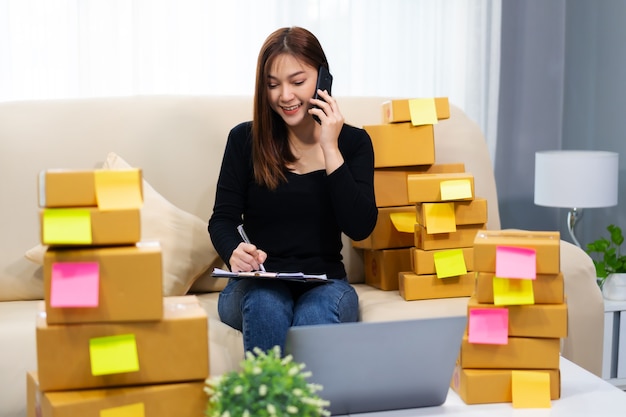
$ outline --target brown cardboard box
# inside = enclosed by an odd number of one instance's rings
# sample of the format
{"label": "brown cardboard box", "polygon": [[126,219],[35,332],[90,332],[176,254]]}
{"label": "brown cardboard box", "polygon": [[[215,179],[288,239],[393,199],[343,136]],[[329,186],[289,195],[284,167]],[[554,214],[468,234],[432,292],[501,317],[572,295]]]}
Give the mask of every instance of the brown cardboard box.
{"label": "brown cardboard box", "polygon": [[459,363],[462,368],[493,369],[558,369],[560,356],[560,338],[552,338],[509,337],[507,345],[483,344],[469,343],[467,331],[463,338]]}
{"label": "brown cardboard box", "polygon": [[474,287],[474,272],[459,276],[439,279],[436,275],[417,275],[410,272],[401,272],[399,275],[399,292],[403,299],[408,301],[417,300],[462,297],[468,297],[473,293]]}
{"label": "brown cardboard box", "polygon": [[[95,177],[97,170],[82,170],[50,169],[52,170],[41,171],[39,175],[38,189],[39,193],[39,206],[51,208],[54,207],[94,207],[98,206],[96,194],[96,181]],[[136,185],[142,194],[142,170],[133,168],[126,171],[136,173]]]}
{"label": "brown cardboard box", "polygon": [[[448,249],[468,247],[472,247],[476,233],[484,229],[486,225],[467,225],[457,226],[456,232],[444,233],[428,234],[423,226],[416,223],[414,237],[414,246],[420,249],[427,250]],[[476,264],[476,255],[474,252],[474,269],[478,271]]]}
{"label": "brown cardboard box", "polygon": [[374,168],[391,167],[411,166],[418,165],[431,165],[435,163],[434,146],[434,132],[433,125],[414,126],[410,123],[399,123],[395,124],[369,125],[363,127],[371,137],[375,157]]}
{"label": "brown cardboard box", "polygon": [[[164,297],[164,316],[162,321],[150,322],[108,323],[89,323],[65,325],[47,325],[44,314],[39,313],[36,326],[37,358],[40,389],[44,392],[51,391],[154,384],[168,382],[176,382],[206,379],[209,375],[208,352],[208,331],[207,316],[195,296]],[[97,375],[93,375],[90,348],[90,342],[98,338],[134,334],[139,370],[134,371]],[[129,344],[125,343],[123,348],[128,348]],[[104,349],[105,354],[110,352]]]}
{"label": "brown cardboard box", "polygon": [[[131,209],[101,210],[95,207],[88,207],[86,208],[48,208],[40,210],[40,237],[42,244],[53,246],[75,246],[104,245],[123,245],[134,244],[140,241],[141,237],[141,232],[140,209]],[[91,228],[91,241],[75,243],[57,239],[51,240],[45,238],[46,230],[47,226],[44,222],[44,212],[47,210],[62,210],[72,213],[88,211],[89,213]]]}
{"label": "brown cardboard box", "polygon": [[[455,225],[465,225],[486,224],[488,211],[487,208],[487,200],[482,198],[475,198],[474,200],[468,201],[458,201],[452,202],[454,205]],[[425,210],[425,203],[416,203],[417,218],[417,222],[422,225],[428,228],[427,218]],[[439,203],[431,203],[434,204],[441,204]]]}
{"label": "brown cardboard box", "polygon": [[508,309],[508,334],[512,337],[562,338],[567,337],[567,304],[543,304],[499,306],[492,304],[479,303],[474,295],[468,302],[468,318],[470,309],[479,308],[504,308]]}
{"label": "brown cardboard box", "polygon": [[[161,247],[158,242],[147,242],[129,246],[93,247],[77,249],[72,248],[48,249],[44,256],[44,296],[46,308],[47,324],[123,321],[140,321],[161,320],[163,316],[162,261]],[[97,307],[51,307],[51,289],[53,264],[66,263],[70,268],[72,263],[83,263],[94,262],[98,264],[99,272],[98,303]]]}
{"label": "brown cardboard box", "polygon": [[544,231],[502,230],[481,230],[476,234],[474,242],[474,254],[475,258],[474,262],[475,270],[483,272],[495,272],[496,264],[496,248],[499,246],[507,246],[536,249],[536,270],[537,274],[558,274],[560,271],[560,232]]}
{"label": "brown cardboard box", "polygon": [[[467,404],[479,404],[512,402],[512,376],[513,370],[509,369],[464,369],[457,365],[454,371],[451,386],[463,401]],[[537,370],[537,372],[547,372],[550,376],[550,396],[551,400],[558,400],[561,394],[560,369],[547,369],[545,370]]]}
{"label": "brown cardboard box", "polygon": [[[451,249],[433,250],[426,250],[415,248],[413,247],[411,261],[412,259],[411,269],[415,274],[420,275],[436,274],[434,258],[435,253],[447,251]],[[473,247],[467,247],[465,248],[457,248],[462,250],[466,268],[468,272],[473,271]]]}
{"label": "brown cardboard box", "polygon": [[[537,274],[536,278],[533,282],[533,291],[535,304],[560,304],[565,302],[564,289],[564,280],[562,272],[557,274]],[[476,289],[475,293],[478,303],[494,303],[493,283],[493,279],[496,273],[484,272],[477,272],[476,281]]]}
{"label": "brown cardboard box", "polygon": [[[409,99],[399,99],[386,101],[382,105],[382,113],[383,123],[410,122],[411,118],[409,103]],[[449,101],[447,97],[439,97],[434,98],[437,117],[440,120],[449,118],[450,114]]]}
{"label": "brown cardboard box", "polygon": [[406,206],[410,204],[408,200],[408,174],[415,174],[457,173],[466,172],[464,163],[452,163],[450,164],[421,165],[410,167],[400,167],[378,168],[374,170],[374,186],[376,203],[378,207]]}
{"label": "brown cardboard box", "polygon": [[462,201],[473,200],[475,195],[474,186],[474,176],[470,173],[440,173],[436,174],[410,174],[407,178],[407,186],[408,200],[410,203],[439,202],[443,201],[441,194],[441,184],[445,181],[450,181],[465,180],[469,181],[471,193],[471,197],[456,199],[453,201]]}
{"label": "brown cardboard box", "polygon": [[398,231],[392,222],[390,215],[393,213],[414,213],[416,206],[412,206],[379,208],[377,222],[375,227],[370,236],[363,240],[359,241],[352,241],[353,247],[364,249],[381,249],[404,248],[413,246],[414,242],[413,234]]}
{"label": "brown cardboard box", "polygon": [[133,415],[164,417],[176,416],[185,417],[196,417],[204,414],[207,402],[207,396],[204,390],[204,381],[186,382],[177,383],[102,389],[50,392],[46,393],[39,391],[37,372],[27,372],[27,417],[100,417],[103,411],[120,411],[120,415],[127,416],[121,412],[127,408],[138,407],[138,413]]}
{"label": "brown cardboard box", "polygon": [[376,288],[387,291],[392,290],[398,290],[399,286],[398,281],[398,273],[410,269],[411,248],[404,249],[396,249],[368,250],[364,251],[365,273],[365,283]]}

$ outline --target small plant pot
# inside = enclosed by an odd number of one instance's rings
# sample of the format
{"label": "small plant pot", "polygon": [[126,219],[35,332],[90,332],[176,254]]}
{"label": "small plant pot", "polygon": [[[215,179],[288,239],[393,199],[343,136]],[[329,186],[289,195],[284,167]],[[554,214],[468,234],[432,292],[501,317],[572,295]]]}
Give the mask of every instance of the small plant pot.
{"label": "small plant pot", "polygon": [[608,300],[621,301],[626,301],[626,273],[615,273],[607,276],[602,288],[603,297]]}

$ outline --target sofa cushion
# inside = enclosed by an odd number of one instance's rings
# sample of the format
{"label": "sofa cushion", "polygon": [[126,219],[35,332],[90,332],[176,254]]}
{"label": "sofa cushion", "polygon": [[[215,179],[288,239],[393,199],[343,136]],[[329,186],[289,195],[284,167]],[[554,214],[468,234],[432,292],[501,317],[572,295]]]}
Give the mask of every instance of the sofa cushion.
{"label": "sofa cushion", "polygon": [[[210,240],[207,229],[207,224],[196,216],[178,208],[162,196],[144,178],[143,183],[144,202],[141,211],[141,241],[159,241],[162,247],[163,277],[163,291],[165,296],[176,296],[186,294],[195,283],[194,290],[203,292],[220,291],[225,286],[225,280],[219,280],[211,277],[210,273],[213,268],[222,266],[222,262],[214,248]],[[132,166],[116,153],[111,152],[107,156],[102,168],[109,169],[126,169]],[[26,258],[39,264],[43,264],[43,257],[46,247],[42,245],[38,245],[25,253]]]}

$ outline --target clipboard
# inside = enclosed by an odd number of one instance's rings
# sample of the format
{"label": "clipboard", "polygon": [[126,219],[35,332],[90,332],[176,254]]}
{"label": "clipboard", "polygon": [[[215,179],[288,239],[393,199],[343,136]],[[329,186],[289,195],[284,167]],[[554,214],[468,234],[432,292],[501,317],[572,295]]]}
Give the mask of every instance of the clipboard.
{"label": "clipboard", "polygon": [[211,275],[212,277],[221,278],[239,278],[262,279],[278,279],[303,282],[319,282],[328,283],[332,281],[327,278],[326,274],[305,274],[301,272],[272,272],[262,271],[240,272],[232,272],[218,268],[214,268]]}

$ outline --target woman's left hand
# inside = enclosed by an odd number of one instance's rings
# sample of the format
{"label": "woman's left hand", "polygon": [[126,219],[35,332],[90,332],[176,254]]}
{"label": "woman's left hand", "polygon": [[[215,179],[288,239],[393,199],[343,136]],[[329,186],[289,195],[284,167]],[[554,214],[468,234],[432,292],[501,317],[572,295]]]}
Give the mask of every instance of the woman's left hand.
{"label": "woman's left hand", "polygon": [[321,129],[319,142],[325,157],[327,173],[331,173],[343,163],[343,158],[338,149],[338,138],[345,120],[341,112],[335,99],[325,91],[318,90],[318,96],[324,100],[311,98],[310,103],[320,108],[309,108],[309,113],[318,116],[321,121]]}

